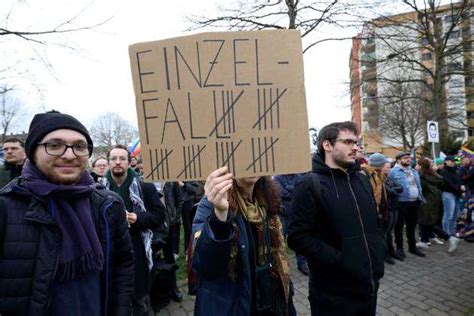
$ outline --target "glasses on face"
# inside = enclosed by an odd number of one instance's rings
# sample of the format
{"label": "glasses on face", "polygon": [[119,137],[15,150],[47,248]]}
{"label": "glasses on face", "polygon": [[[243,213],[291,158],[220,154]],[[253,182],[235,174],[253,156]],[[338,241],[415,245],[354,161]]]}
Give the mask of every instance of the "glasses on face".
{"label": "glasses on face", "polygon": [[89,156],[92,151],[92,146],[86,143],[81,142],[76,144],[68,145],[62,142],[42,142],[37,145],[43,145],[45,149],[46,154],[53,156],[61,156],[65,153],[68,148],[71,148],[74,154],[79,157]]}
{"label": "glasses on face", "polygon": [[102,168],[106,168],[109,166],[106,164],[96,164],[95,167]]}
{"label": "glasses on face", "polygon": [[118,160],[119,162],[123,162],[128,161],[128,157],[125,157],[122,156],[118,157],[109,157],[108,161],[109,160],[111,162],[117,161]]}
{"label": "glasses on face", "polygon": [[335,141],[339,141],[348,146],[352,146],[351,147],[355,145],[359,146],[359,140],[355,139],[347,138],[344,139],[340,138],[339,139],[335,139]]}

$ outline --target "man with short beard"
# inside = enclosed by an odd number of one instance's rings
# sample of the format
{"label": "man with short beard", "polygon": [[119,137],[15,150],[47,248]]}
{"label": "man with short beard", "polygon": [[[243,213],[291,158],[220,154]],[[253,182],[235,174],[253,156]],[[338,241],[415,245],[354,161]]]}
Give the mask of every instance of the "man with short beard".
{"label": "man with short beard", "polygon": [[3,142],[4,166],[0,167],[0,189],[4,186],[14,178],[20,176],[26,156],[25,154],[23,142],[20,139],[13,137],[7,139]]}
{"label": "man with short beard", "polygon": [[396,255],[403,260],[406,256],[404,251],[403,240],[403,228],[406,224],[406,234],[409,252],[420,257],[425,257],[425,254],[416,247],[415,231],[418,214],[418,209],[421,203],[425,202],[422,192],[420,177],[417,171],[411,167],[411,157],[409,152],[402,152],[396,155],[397,164],[392,169],[389,176],[390,181],[403,188],[402,192],[398,194],[398,218],[395,227],[395,241],[397,249]]}
{"label": "man with short beard", "polygon": [[296,184],[293,195],[288,232],[288,245],[296,252],[306,257],[310,271],[309,284],[309,297],[312,315],[375,315],[379,279],[383,276],[384,270],[385,244],[383,232],[378,222],[376,205],[370,184],[356,161],[356,155],[358,148],[358,130],[353,122],[341,122],[330,124],[321,129],[318,138],[318,153],[313,156],[313,172],[306,175]]}
{"label": "man with short beard", "polygon": [[116,194],[97,187],[87,170],[88,158],[92,155],[93,143],[86,128],[74,117],[56,112],[36,114],[30,125],[28,137],[25,144],[27,159],[20,177],[11,181],[0,193],[0,315],[129,315],[133,283],[133,253],[122,202]]}
{"label": "man with short beard", "polygon": [[132,301],[133,315],[148,315],[151,309],[150,295],[151,281],[151,270],[153,266],[153,262],[151,245],[153,232],[152,230],[158,228],[165,219],[165,210],[163,205],[160,201],[160,196],[153,183],[144,183],[138,179],[136,172],[130,167],[131,155],[127,148],[123,145],[116,145],[108,152],[107,157],[109,164],[109,169],[102,181],[106,188],[119,194],[125,205],[126,216],[130,229],[130,233],[132,240],[135,257],[135,291]]}

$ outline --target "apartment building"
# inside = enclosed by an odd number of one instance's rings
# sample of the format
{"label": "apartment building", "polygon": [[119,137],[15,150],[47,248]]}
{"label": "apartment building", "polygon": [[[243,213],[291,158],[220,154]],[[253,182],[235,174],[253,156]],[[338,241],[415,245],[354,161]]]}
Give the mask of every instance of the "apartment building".
{"label": "apartment building", "polygon": [[[399,122],[407,123],[407,128],[413,128],[409,138],[416,146],[425,142],[425,129],[418,126],[426,126],[426,118],[431,119],[441,112],[445,113],[440,122],[443,131],[452,135],[459,140],[474,139],[474,86],[472,70],[472,38],[474,18],[472,8],[462,14],[458,14],[459,4],[440,6],[436,11],[436,19],[426,23],[430,31],[424,33],[420,30],[419,15],[416,11],[369,21],[357,36],[353,37],[349,63],[350,71],[352,120],[360,127],[367,152],[381,152],[391,156],[403,145],[400,137],[395,137],[391,123],[395,126]],[[436,49],[431,44],[436,39],[446,39],[446,47],[440,58],[436,59]],[[444,69],[440,75],[434,76],[436,69]],[[436,101],[432,90],[440,91]],[[423,107],[432,111],[428,113],[420,111]],[[400,110],[400,115],[390,116]],[[420,116],[425,120],[420,123]],[[412,127],[416,125],[418,129]]]}

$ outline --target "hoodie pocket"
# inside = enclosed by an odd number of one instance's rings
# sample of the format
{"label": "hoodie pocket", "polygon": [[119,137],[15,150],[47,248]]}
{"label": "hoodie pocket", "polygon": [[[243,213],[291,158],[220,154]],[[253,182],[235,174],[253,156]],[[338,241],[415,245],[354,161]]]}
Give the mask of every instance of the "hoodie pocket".
{"label": "hoodie pocket", "polygon": [[341,264],[343,270],[349,274],[352,278],[361,281],[370,282],[370,272],[368,250],[362,235],[358,236],[349,237],[343,239],[342,247]]}

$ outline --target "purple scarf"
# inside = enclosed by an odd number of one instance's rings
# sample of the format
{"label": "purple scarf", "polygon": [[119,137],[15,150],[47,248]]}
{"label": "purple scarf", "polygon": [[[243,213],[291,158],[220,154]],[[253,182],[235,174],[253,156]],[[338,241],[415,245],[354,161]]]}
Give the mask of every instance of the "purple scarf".
{"label": "purple scarf", "polygon": [[83,275],[93,271],[102,271],[104,260],[103,253],[91,215],[90,197],[95,188],[94,181],[87,171],[76,185],[64,185],[52,183],[46,178],[36,166],[29,161],[26,161],[22,172],[23,184],[28,190],[39,196],[44,196],[49,198],[49,205],[51,214],[55,219],[62,233],[62,238],[61,251],[57,276],[57,280],[64,281],[73,279],[77,276]]}

